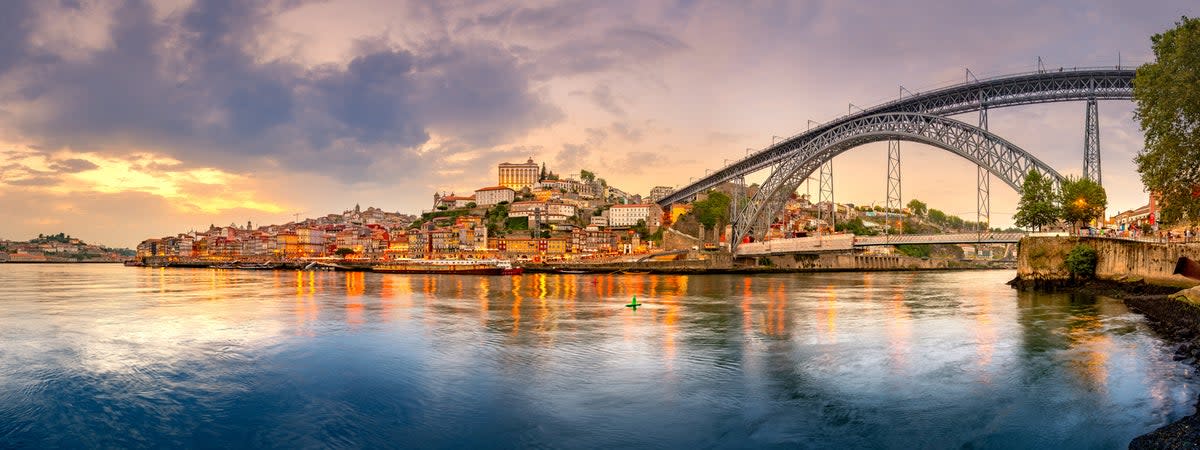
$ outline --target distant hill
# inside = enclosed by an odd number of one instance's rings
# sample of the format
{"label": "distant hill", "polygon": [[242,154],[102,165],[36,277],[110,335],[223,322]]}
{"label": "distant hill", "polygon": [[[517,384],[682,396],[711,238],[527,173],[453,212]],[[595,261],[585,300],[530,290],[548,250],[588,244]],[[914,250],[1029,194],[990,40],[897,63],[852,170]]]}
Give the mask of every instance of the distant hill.
{"label": "distant hill", "polygon": [[89,244],[62,232],[50,235],[40,234],[35,238],[25,241],[18,241],[0,240],[0,262],[117,262],[135,256],[136,252],[130,249],[122,248],[111,248],[101,245]]}

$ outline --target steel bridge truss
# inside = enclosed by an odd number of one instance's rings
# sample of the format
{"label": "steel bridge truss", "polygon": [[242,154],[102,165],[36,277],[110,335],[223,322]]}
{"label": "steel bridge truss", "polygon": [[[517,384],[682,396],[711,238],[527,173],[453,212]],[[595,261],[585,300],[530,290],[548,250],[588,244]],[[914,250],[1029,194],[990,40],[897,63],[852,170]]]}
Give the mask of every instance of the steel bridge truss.
{"label": "steel bridge truss", "polygon": [[[726,181],[793,159],[795,153],[809,148],[810,143],[817,137],[861,119],[885,113],[913,112],[935,115],[950,115],[995,108],[1041,103],[1090,100],[1132,100],[1132,82],[1135,70],[1107,68],[1108,69],[1052,70],[973,81],[906,97],[838,118],[786,139],[724,167],[658,201],[663,206],[690,199],[697,194]],[[1099,179],[1099,162],[1098,139],[1093,143],[1090,133],[1085,153],[1093,170],[1085,171]],[[1089,107],[1089,113],[1094,114],[1094,107]],[[1088,154],[1088,148],[1096,150]]]}
{"label": "steel bridge truss", "polygon": [[924,113],[882,113],[848,120],[817,135],[806,135],[802,143],[789,153],[789,157],[779,162],[757,193],[734,218],[732,244],[737,245],[747,235],[761,241],[767,229],[790,196],[812,173],[831,161],[833,157],[848,150],[868,143],[894,139],[921,143],[944,149],[963,157],[984,168],[1019,193],[1025,174],[1032,169],[1060,184],[1062,176],[1051,167],[1010,142],[981,128],[949,118]]}

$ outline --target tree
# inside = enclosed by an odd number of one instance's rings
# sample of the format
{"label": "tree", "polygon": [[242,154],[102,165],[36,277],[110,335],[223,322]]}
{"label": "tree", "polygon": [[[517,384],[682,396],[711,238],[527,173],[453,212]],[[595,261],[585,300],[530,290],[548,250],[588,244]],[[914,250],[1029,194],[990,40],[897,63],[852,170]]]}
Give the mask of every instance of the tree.
{"label": "tree", "polygon": [[1159,216],[1163,222],[1171,222],[1185,217],[1193,224],[1200,223],[1200,18],[1189,18],[1184,16],[1175,27],[1151,38],[1155,61],[1138,67],[1133,87],[1133,96],[1136,102],[1135,115],[1144,134],[1145,147],[1134,159],[1143,183],[1150,191],[1161,196]]}
{"label": "tree", "polygon": [[1083,244],[1077,244],[1069,253],[1065,261],[1065,266],[1071,274],[1073,279],[1074,277],[1092,278],[1095,274],[1098,261],[1098,252],[1093,248]]}
{"label": "tree", "polygon": [[595,173],[585,169],[580,171],[580,179],[585,182],[589,183],[594,181],[596,178]]}
{"label": "tree", "polygon": [[1042,227],[1055,222],[1060,214],[1055,202],[1052,180],[1044,176],[1036,170],[1030,170],[1026,175],[1022,185],[1021,197],[1017,207],[1017,211],[1013,217],[1015,224],[1020,227],[1031,228],[1040,231]]}
{"label": "tree", "polygon": [[936,224],[941,225],[945,225],[947,218],[946,214],[940,210],[936,209],[928,209],[928,216],[929,220]]}
{"label": "tree", "polygon": [[919,216],[923,216],[927,213],[928,209],[927,204],[916,199],[912,199],[907,205],[908,208],[913,215]]}
{"label": "tree", "polygon": [[729,209],[731,202],[731,198],[725,194],[719,191],[709,191],[707,199],[693,203],[693,210],[698,220],[707,230],[711,230],[719,224],[728,223]]}
{"label": "tree", "polygon": [[335,254],[340,257],[345,257],[352,254],[356,253],[353,249],[349,248],[346,248],[342,247],[344,248],[339,248],[335,250]]}
{"label": "tree", "polygon": [[1069,177],[1061,184],[1059,199],[1060,216],[1064,220],[1073,224],[1080,224],[1103,217],[1107,202],[1106,193],[1101,185],[1089,179]]}

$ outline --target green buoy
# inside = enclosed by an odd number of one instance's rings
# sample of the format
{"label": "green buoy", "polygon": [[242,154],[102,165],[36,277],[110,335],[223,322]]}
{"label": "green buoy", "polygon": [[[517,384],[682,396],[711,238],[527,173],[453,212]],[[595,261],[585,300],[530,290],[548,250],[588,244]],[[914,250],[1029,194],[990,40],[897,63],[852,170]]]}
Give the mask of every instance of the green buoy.
{"label": "green buoy", "polygon": [[637,301],[636,295],[632,297],[632,302],[624,306],[632,308],[636,310],[638,306],[642,306],[642,304],[639,304]]}

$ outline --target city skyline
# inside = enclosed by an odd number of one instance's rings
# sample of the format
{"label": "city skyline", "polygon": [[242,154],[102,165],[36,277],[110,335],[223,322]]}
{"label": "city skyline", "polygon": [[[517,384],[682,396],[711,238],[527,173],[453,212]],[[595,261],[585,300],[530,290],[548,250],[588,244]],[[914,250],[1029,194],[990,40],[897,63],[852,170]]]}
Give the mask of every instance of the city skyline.
{"label": "city skyline", "polygon": [[[1034,70],[1038,56],[1051,68],[1139,63],[1150,60],[1150,37],[1197,10],[1187,2],[985,6],[961,5],[852,6],[835,2],[760,6],[697,2],[559,3],[521,7],[480,2],[458,5],[361,1],[315,2],[21,2],[0,5],[0,108],[0,209],[13,212],[0,226],[0,238],[19,239],[62,231],[95,243],[131,248],[142,239],[216,223],[285,223],[295,214],[317,216],[358,203],[406,213],[420,213],[434,192],[467,192],[495,184],[497,163],[544,162],[558,174],[591,169],[621,188],[645,196],[655,185],[679,185],[773,140],[846,113],[849,104],[864,107],[895,98],[900,85],[915,93],[963,79],[966,67],[979,77]],[[992,110],[989,127],[1067,175],[1082,173],[1084,105],[1066,103]],[[916,198],[971,221],[974,217],[974,167],[968,162],[934,147],[903,143],[904,201]],[[1146,203],[1131,157],[1143,146],[1129,102],[1100,103],[1101,144],[1111,215]],[[834,159],[837,202],[880,204],[885,197],[886,143],[860,147]],[[1017,195],[994,181],[992,204],[994,225],[1010,225]]]}

